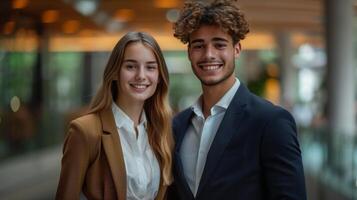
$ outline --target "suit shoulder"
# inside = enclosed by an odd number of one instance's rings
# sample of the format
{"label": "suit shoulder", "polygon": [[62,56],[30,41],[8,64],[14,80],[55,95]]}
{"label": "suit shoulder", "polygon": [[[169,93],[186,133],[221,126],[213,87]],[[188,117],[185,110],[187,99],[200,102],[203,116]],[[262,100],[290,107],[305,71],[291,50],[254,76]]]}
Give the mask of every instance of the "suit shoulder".
{"label": "suit shoulder", "polygon": [[282,107],[274,104],[258,96],[252,95],[249,104],[248,102],[249,112],[249,116],[256,124],[260,124],[263,129],[263,134],[262,138],[265,143],[269,143],[279,145],[284,145],[292,141],[296,141],[296,137],[297,133],[296,123],[291,113]]}
{"label": "suit shoulder", "polygon": [[248,104],[248,108],[252,113],[265,119],[266,121],[279,116],[293,120],[293,118],[289,111],[280,106],[276,105],[265,99],[252,94]]}

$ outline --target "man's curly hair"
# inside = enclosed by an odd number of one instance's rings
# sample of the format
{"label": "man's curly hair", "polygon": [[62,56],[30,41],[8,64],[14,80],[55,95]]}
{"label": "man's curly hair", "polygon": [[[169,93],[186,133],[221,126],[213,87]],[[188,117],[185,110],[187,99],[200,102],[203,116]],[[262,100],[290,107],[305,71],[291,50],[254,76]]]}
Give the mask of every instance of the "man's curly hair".
{"label": "man's curly hair", "polygon": [[201,1],[197,1],[191,0],[186,2],[185,2],[184,6],[176,23],[175,22],[173,27],[174,31],[174,36],[179,39],[185,44],[189,42],[189,38],[190,34],[196,30],[202,25],[217,25],[221,27],[223,31],[227,32],[232,38],[234,44],[244,39],[246,35],[249,31],[249,26],[241,10],[234,4],[236,0],[215,0],[210,4],[206,4]]}

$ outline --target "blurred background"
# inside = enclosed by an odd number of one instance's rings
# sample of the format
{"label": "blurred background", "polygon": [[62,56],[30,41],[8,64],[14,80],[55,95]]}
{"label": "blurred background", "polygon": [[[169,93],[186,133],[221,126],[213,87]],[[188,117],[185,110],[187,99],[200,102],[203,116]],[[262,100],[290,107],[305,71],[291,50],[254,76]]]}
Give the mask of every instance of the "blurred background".
{"label": "blurred background", "polygon": [[[172,24],[177,18],[184,1],[177,0],[1,0],[0,5],[0,199],[53,199],[56,190],[60,169],[61,150],[68,122],[82,113],[98,88],[106,62],[113,47],[123,34],[131,30],[148,32],[156,38],[163,49],[170,73],[170,99],[175,112],[179,111],[193,103],[201,92],[200,83],[193,75],[187,58],[186,47],[172,36]],[[239,79],[249,87],[251,91],[291,111],[295,118],[299,128],[299,137],[305,170],[308,198],[312,200],[346,200],[357,199],[357,150],[356,117],[356,71],[357,0],[239,0],[238,4],[244,10],[252,31],[242,43],[243,50],[240,58],[236,60],[236,72]]]}

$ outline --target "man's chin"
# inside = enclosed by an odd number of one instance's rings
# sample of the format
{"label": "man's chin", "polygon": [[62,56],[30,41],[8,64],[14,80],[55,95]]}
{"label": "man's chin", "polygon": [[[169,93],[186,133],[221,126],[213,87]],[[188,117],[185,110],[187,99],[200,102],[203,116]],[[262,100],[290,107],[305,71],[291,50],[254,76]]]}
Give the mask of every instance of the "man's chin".
{"label": "man's chin", "polygon": [[225,80],[221,79],[223,80],[206,80],[200,79],[201,84],[207,86],[213,86],[217,85],[223,81]]}
{"label": "man's chin", "polygon": [[224,82],[229,80],[233,73],[227,76],[214,79],[215,78],[205,79],[200,79],[201,84],[205,86],[216,86]]}

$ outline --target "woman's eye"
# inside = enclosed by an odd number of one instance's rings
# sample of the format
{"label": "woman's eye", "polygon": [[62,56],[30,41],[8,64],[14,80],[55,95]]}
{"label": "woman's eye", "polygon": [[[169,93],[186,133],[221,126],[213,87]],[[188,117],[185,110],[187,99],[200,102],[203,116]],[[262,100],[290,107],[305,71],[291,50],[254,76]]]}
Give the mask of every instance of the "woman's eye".
{"label": "woman's eye", "polygon": [[147,69],[150,70],[156,70],[157,68],[157,66],[147,66]]}
{"label": "woman's eye", "polygon": [[126,69],[130,69],[128,70],[132,69],[135,69],[135,66],[133,65],[126,65]]}

